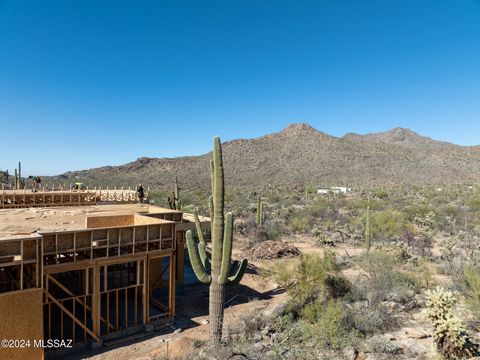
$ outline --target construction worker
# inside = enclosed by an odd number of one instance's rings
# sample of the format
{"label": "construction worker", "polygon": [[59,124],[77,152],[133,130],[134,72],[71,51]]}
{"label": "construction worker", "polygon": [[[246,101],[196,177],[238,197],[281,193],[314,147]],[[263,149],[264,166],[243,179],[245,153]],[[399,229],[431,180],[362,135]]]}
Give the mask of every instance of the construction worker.
{"label": "construction worker", "polygon": [[37,192],[37,188],[39,188],[39,183],[40,185],[41,181],[40,177],[36,176],[30,176],[29,178],[33,179],[32,180],[32,192]]}
{"label": "construction worker", "polygon": [[144,189],[142,185],[143,184],[139,184],[137,188],[137,193],[139,204],[143,204],[144,197],[145,197],[144,193]]}

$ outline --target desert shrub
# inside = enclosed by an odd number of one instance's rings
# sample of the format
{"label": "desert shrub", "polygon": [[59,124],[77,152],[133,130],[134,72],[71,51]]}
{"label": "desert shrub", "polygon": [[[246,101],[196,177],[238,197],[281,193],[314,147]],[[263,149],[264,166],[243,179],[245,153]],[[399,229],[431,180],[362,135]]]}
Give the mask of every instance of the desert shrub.
{"label": "desert shrub", "polygon": [[453,308],[457,301],[452,292],[446,291],[442,287],[438,287],[434,290],[428,291],[425,293],[427,308],[427,316],[432,323],[434,328],[434,338],[437,348],[442,356],[447,359],[464,359],[476,356],[480,354],[477,344],[472,343],[461,320],[453,314]]}
{"label": "desert shrub", "polygon": [[266,320],[264,317],[255,315],[245,315],[240,318],[239,324],[237,329],[235,329],[240,335],[242,337],[246,339],[251,339],[256,333],[264,328],[266,324]]}
{"label": "desert shrub", "polygon": [[424,223],[429,226],[433,228],[437,221],[437,216],[432,207],[425,205],[420,205],[412,204],[414,205],[405,206],[402,212],[404,213],[407,220],[412,223]]}
{"label": "desert shrub", "polygon": [[283,232],[283,229],[281,225],[273,221],[266,221],[263,225],[255,226],[252,230],[252,234],[250,238],[252,243],[254,244],[268,240],[278,240]]}
{"label": "desert shrub", "polygon": [[284,263],[276,266],[273,270],[274,277],[279,284],[288,290],[292,299],[292,308],[302,308],[307,304],[319,298],[325,299],[327,294],[326,279],[328,274],[336,269],[335,262],[335,254],[326,250],[322,257],[317,255],[309,254],[302,256],[298,263],[291,263],[286,266]]}
{"label": "desert shrub", "polygon": [[278,266],[274,271],[274,275],[278,283],[287,289],[291,299],[287,311],[290,320],[296,322],[296,326],[301,329],[301,340],[314,342],[316,347],[323,349],[338,350],[347,345],[352,346],[358,337],[356,331],[349,327],[347,316],[348,312],[342,300],[350,291],[352,286],[339,272],[335,264],[335,254],[327,250],[323,256],[313,255],[305,255],[296,263],[291,262]]}
{"label": "desert shrub", "polygon": [[382,199],[387,199],[389,198],[389,194],[387,190],[385,189],[378,189],[373,192],[373,196]]}
{"label": "desert shrub", "polygon": [[[396,240],[400,238],[406,229],[411,229],[412,226],[406,221],[403,214],[396,210],[381,210],[377,211],[372,211],[370,220],[372,236],[374,243],[383,243]],[[367,211],[365,209],[361,215],[352,221],[352,225],[358,229],[363,233],[365,233],[365,227],[367,215]]]}
{"label": "desert shrub", "polygon": [[[368,205],[369,204],[368,199],[364,198],[365,199],[352,199],[348,201],[344,205],[346,209],[355,211],[362,210],[366,209]],[[371,199],[370,202],[370,206],[372,210],[377,210],[381,208],[381,203],[375,199]]]}
{"label": "desert shrub", "polygon": [[466,298],[469,306],[472,312],[477,319],[480,318],[480,272],[471,266],[467,266],[464,270],[464,279],[462,288]]}
{"label": "desert shrub", "polygon": [[440,230],[448,232],[453,235],[459,227],[460,229],[464,224],[465,214],[465,210],[461,207],[457,206],[448,205],[442,207],[438,210],[438,214],[439,224]]}
{"label": "desert shrub", "polygon": [[410,260],[414,259],[418,257],[424,257],[432,255],[433,239],[428,232],[416,231],[412,228],[403,230],[402,234],[396,243],[403,251],[403,255],[406,256],[405,260]]}
{"label": "desert shrub", "polygon": [[361,300],[366,300],[372,304],[377,304],[382,301],[391,300],[398,302],[404,303],[410,300],[419,289],[417,281],[411,273],[399,270],[403,263],[398,249],[393,248],[390,252],[383,250],[377,250],[361,256],[356,262],[364,272],[357,282],[354,291],[356,297]]}
{"label": "desert shrub", "polygon": [[409,263],[406,267],[406,273],[412,278],[415,285],[420,288],[427,289],[432,285],[433,281],[433,275],[435,271],[435,267],[434,264],[424,257],[418,257],[414,261]]}
{"label": "desert shrub", "polygon": [[475,268],[480,268],[480,243],[477,236],[465,231],[459,231],[456,235],[447,237],[442,241],[440,249],[441,249],[441,258],[444,272],[452,276],[457,280],[462,280],[463,270],[465,266],[472,266]]}
{"label": "desert shrub", "polygon": [[291,219],[290,220],[289,225],[292,232],[297,233],[303,233],[307,232],[310,228],[310,224],[312,219],[311,217],[307,215],[308,216],[303,215],[305,216],[296,216]]}
{"label": "desert shrub", "polygon": [[384,210],[386,211],[372,212],[372,233],[374,240],[385,241],[391,240],[396,238],[400,236],[403,230],[408,228],[407,224],[403,216],[400,212],[396,211]]}
{"label": "desert shrub", "polygon": [[341,349],[347,344],[351,345],[356,339],[356,333],[350,330],[347,326],[347,321],[345,307],[342,302],[331,299],[325,304],[319,302],[315,302],[306,306],[303,311],[303,316],[311,325],[306,327],[306,336],[315,339],[317,345],[323,348],[327,348],[336,350]]}
{"label": "desert shrub", "polygon": [[333,299],[342,298],[346,296],[351,293],[352,289],[352,285],[343,275],[339,274],[329,274],[325,277],[324,282],[328,297]]}
{"label": "desert shrub", "polygon": [[348,327],[364,335],[371,335],[380,332],[384,332],[393,328],[397,325],[397,321],[389,312],[384,304],[370,304],[365,301],[363,302],[354,302],[347,310],[347,316],[346,316]]}

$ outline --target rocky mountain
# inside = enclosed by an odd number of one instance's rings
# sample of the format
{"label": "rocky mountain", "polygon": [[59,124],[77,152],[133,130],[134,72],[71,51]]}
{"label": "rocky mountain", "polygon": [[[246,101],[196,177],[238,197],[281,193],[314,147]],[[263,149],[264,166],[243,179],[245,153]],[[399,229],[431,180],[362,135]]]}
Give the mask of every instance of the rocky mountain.
{"label": "rocky mountain", "polygon": [[[240,186],[311,184],[322,186],[346,184],[421,184],[472,183],[480,180],[480,147],[466,147],[433,140],[419,135],[408,129],[397,128],[386,132],[365,135],[349,134],[339,138],[325,134],[306,124],[292,124],[280,132],[253,139],[242,139],[225,142],[223,148],[226,180],[229,185]],[[141,158],[125,165],[69,172],[58,177],[67,182],[74,179],[81,179],[92,185],[132,185],[140,182],[153,186],[170,186],[176,173],[183,188],[205,187],[209,185],[209,154],[199,156],[168,158]]]}
{"label": "rocky mountain", "polygon": [[412,130],[398,127],[386,132],[374,133],[363,135],[353,133],[349,133],[343,136],[344,139],[360,142],[378,142],[401,146],[401,147],[420,150],[430,150],[434,149],[438,150],[447,149],[452,149],[452,147],[458,147],[460,146],[445,142],[437,141],[425,136],[421,136]]}

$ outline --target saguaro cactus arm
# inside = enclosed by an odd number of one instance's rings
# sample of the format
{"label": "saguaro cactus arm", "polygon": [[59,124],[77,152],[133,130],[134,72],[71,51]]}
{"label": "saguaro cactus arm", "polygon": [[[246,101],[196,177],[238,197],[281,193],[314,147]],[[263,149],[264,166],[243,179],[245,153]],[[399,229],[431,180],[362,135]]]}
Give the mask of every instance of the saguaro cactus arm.
{"label": "saguaro cactus arm", "polygon": [[245,271],[248,265],[248,263],[247,259],[244,259],[240,262],[236,261],[238,268],[236,268],[232,266],[231,269],[236,269],[236,270],[233,274],[228,277],[228,282],[227,284],[231,285],[238,284],[241,280],[243,277],[245,273]]}
{"label": "saguaro cactus arm", "polygon": [[220,275],[218,280],[220,284],[225,284],[228,279],[230,268],[230,263],[232,251],[233,233],[233,217],[231,213],[227,213],[226,218],[223,241],[222,261],[221,266]]}
{"label": "saguaro cactus arm", "polygon": [[190,229],[186,234],[186,239],[188,251],[190,262],[195,273],[200,282],[207,284],[211,282],[211,277],[208,273],[200,257],[199,253],[194,240]]}
{"label": "saguaro cactus arm", "polygon": [[209,198],[209,205],[210,223],[210,234],[212,234],[213,216],[213,209],[214,207],[213,202],[213,198],[211,195]]}
{"label": "saguaro cactus arm", "polygon": [[201,225],[197,211],[195,209],[194,213],[194,217],[196,229],[199,240],[198,249],[201,260],[205,268],[207,263],[208,259],[206,251],[206,244],[204,235],[202,230]]}

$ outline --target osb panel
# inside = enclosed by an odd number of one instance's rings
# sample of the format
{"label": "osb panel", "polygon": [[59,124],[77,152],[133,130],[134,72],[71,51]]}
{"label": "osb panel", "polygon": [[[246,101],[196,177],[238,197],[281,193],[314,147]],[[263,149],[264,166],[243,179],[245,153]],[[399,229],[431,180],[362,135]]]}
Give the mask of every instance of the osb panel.
{"label": "osb panel", "polygon": [[134,224],[137,225],[151,224],[155,224],[159,223],[159,220],[149,216],[142,215],[136,214]]}
{"label": "osb panel", "polygon": [[149,226],[149,240],[155,239],[159,239],[160,237],[160,225],[155,225],[153,226]]}
{"label": "osb panel", "polygon": [[102,230],[97,230],[93,231],[93,240],[106,240],[108,236],[108,230],[106,229],[100,229]]}
{"label": "osb panel", "polygon": [[146,240],[147,232],[147,227],[145,226],[139,226],[135,228],[135,241],[144,241]]}
{"label": "osb panel", "polygon": [[9,256],[20,255],[21,251],[20,250],[20,241],[16,242],[0,242],[0,256]]}
{"label": "osb panel", "polygon": [[121,231],[121,244],[130,243],[134,242],[133,241],[133,227],[128,227],[130,228],[122,228]]}
{"label": "osb panel", "polygon": [[71,249],[75,246],[73,244],[74,234],[72,233],[63,233],[59,232],[57,236],[57,241],[58,251],[67,250],[67,249]]}
{"label": "osb panel", "polygon": [[119,234],[119,229],[111,228],[113,229],[109,229],[109,241],[110,245],[117,244],[118,244]]}
{"label": "osb panel", "polygon": [[90,247],[91,243],[91,233],[87,231],[83,232],[77,232],[76,235],[76,246],[77,248],[81,248]]}
{"label": "osb panel", "polygon": [[43,238],[43,244],[44,252],[51,252],[55,251],[55,246],[56,248],[55,241],[55,235],[44,235]]}
{"label": "osb panel", "polygon": [[171,238],[173,233],[173,225],[171,224],[162,224],[162,239],[169,238]]}
{"label": "osb panel", "polygon": [[86,218],[86,228],[98,228],[107,227],[124,226],[133,225],[135,220],[134,215],[114,215],[110,216],[92,216]]}
{"label": "osb panel", "polygon": [[0,294],[0,311],[2,322],[2,326],[0,326],[0,339],[19,339],[30,340],[31,347],[25,348],[2,348],[0,351],[0,358],[18,360],[24,359],[28,360],[33,359],[43,359],[43,349],[33,347],[33,341],[43,339],[43,322],[42,289],[31,289],[12,293]]}
{"label": "osb panel", "polygon": [[27,260],[36,259],[37,255],[37,253],[36,240],[30,240],[28,241],[24,241],[24,247],[23,251],[24,255],[24,259]]}

